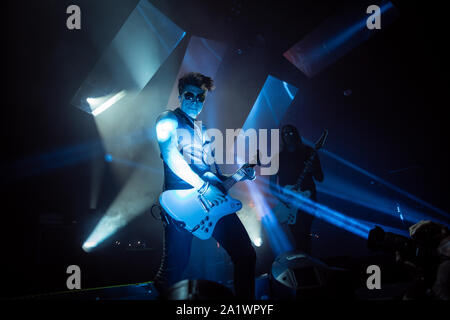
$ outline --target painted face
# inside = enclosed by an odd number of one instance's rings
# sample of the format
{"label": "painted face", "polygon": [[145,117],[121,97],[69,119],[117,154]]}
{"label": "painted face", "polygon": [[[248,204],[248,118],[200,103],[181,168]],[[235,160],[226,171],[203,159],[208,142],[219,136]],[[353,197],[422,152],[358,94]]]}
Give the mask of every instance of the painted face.
{"label": "painted face", "polygon": [[299,142],[300,138],[297,132],[294,127],[289,126],[287,126],[282,129],[282,137],[285,144],[289,146],[296,146]]}
{"label": "painted face", "polygon": [[179,97],[182,111],[183,111],[192,118],[196,118],[202,110],[203,106],[206,96],[206,91],[198,87],[190,85],[187,85],[184,89],[182,93]]}

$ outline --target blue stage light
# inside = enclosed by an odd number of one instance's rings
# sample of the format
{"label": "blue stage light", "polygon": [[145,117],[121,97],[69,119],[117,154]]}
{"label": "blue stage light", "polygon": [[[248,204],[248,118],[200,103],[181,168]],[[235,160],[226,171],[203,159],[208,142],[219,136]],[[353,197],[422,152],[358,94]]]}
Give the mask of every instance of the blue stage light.
{"label": "blue stage light", "polygon": [[[340,11],[326,20],[282,55],[306,75],[311,78],[359,45],[371,37],[378,30],[372,30],[367,27],[367,20],[370,16],[362,8],[360,4],[355,2],[353,6],[346,6]],[[371,4],[378,4],[380,7],[382,23],[382,31],[397,18],[396,9],[391,2],[381,1],[375,1]]]}
{"label": "blue stage light", "polygon": [[293,100],[299,89],[291,85],[270,75],[269,75],[266,80],[242,128],[245,130],[251,129],[275,129],[279,127],[280,122]]}
{"label": "blue stage light", "polygon": [[72,100],[73,105],[95,116],[99,115],[114,104],[125,105],[132,102],[154,75],[184,37],[186,33],[146,0],[142,0],[137,3],[136,7],[131,13],[102,55]]}

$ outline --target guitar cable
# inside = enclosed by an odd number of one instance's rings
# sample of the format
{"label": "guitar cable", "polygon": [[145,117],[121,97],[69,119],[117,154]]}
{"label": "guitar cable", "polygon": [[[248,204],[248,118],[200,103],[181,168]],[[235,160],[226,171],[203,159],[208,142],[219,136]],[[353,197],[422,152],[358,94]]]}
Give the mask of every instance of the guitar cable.
{"label": "guitar cable", "polygon": [[[163,221],[163,210],[161,206],[158,204],[156,203],[151,206],[150,212],[152,216],[155,220]],[[159,219],[155,214],[153,210],[156,208],[159,209]],[[166,218],[165,220],[167,220]]]}
{"label": "guitar cable", "polygon": [[[150,211],[150,212],[152,216],[155,220],[162,221],[163,225],[168,225],[172,223],[178,228],[184,228],[185,225],[181,222],[176,221],[172,219],[169,219],[168,215],[167,215],[162,207],[162,206],[157,203],[155,203],[151,206]],[[153,211],[156,207],[159,211],[159,218],[155,215],[154,211]]]}

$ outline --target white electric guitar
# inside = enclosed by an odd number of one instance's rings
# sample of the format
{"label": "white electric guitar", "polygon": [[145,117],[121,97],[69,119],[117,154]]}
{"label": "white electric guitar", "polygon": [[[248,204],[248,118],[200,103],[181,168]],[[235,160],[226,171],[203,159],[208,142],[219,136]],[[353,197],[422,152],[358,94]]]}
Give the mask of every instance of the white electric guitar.
{"label": "white electric guitar", "polygon": [[[313,162],[318,150],[322,148],[324,144],[328,134],[328,130],[325,128],[319,140],[315,144],[315,150],[305,163],[305,167],[302,173],[299,177],[297,181],[294,185],[287,185],[283,188],[292,191],[297,196],[307,198],[311,198],[311,193],[309,190],[301,191],[300,189],[306,174],[310,172],[312,168]],[[280,224],[295,224],[297,216],[298,206],[295,206],[295,203],[299,200],[292,200],[295,196],[284,193],[287,199],[284,201],[279,201],[275,207],[273,208],[273,212]]]}
{"label": "white electric guitar", "polygon": [[[169,215],[195,236],[203,240],[210,238],[217,223],[221,218],[229,214],[236,212],[242,208],[242,203],[226,194],[225,201],[218,204],[212,204],[194,188],[183,190],[169,190],[165,191],[160,195],[159,200],[160,204]],[[245,164],[231,176],[222,181],[212,173],[207,172],[202,178],[213,185],[221,184],[224,189],[228,192],[237,182],[251,179],[250,170],[257,164]],[[259,156],[256,163],[259,164]]]}

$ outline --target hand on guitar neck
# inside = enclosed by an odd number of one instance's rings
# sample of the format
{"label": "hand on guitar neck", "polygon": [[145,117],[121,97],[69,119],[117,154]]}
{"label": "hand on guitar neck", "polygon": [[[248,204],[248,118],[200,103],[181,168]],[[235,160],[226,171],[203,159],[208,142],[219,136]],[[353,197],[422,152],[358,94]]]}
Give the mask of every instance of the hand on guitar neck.
{"label": "hand on guitar neck", "polygon": [[221,180],[213,173],[207,172],[202,176],[202,180],[207,182],[199,188],[166,190],[159,196],[159,201],[166,213],[170,215],[173,220],[177,221],[187,230],[197,237],[204,240],[210,238],[213,233],[216,223],[224,216],[239,211],[242,207],[242,203],[238,200],[232,198],[227,193],[237,182],[247,180],[255,180],[255,175],[254,166],[259,163],[259,156],[256,164],[245,164],[231,176]]}

